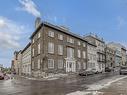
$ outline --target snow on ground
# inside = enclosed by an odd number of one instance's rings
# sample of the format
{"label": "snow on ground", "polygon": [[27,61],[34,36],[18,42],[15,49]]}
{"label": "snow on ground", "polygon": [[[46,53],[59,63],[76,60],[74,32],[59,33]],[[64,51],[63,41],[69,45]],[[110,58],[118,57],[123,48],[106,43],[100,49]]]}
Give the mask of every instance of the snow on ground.
{"label": "snow on ground", "polygon": [[102,90],[100,89],[105,88],[109,86],[113,83],[123,79],[126,78],[127,78],[127,76],[121,76],[117,75],[119,76],[112,77],[108,79],[104,79],[100,81],[90,85],[87,85],[88,89],[87,89],[84,91],[78,91],[67,94],[68,95],[103,95],[103,92],[99,92],[98,90]]}
{"label": "snow on ground", "polygon": [[77,91],[75,92],[73,92],[65,95],[103,95],[103,92],[93,91]]}
{"label": "snow on ground", "polygon": [[61,74],[55,74],[45,77],[44,78],[44,79],[49,80],[55,80],[60,78],[61,77],[65,77],[69,75],[67,74],[63,74],[59,73]]}
{"label": "snow on ground", "polygon": [[109,86],[113,83],[125,78],[127,78],[127,76],[122,76],[124,77],[115,76],[117,77],[113,77],[109,79],[105,79],[94,84],[90,85],[88,85],[88,89],[86,90],[99,90],[103,88],[105,88]]}
{"label": "snow on ground", "polygon": [[61,77],[67,77],[69,75],[67,74],[63,74],[59,73],[61,74],[54,74],[43,78],[37,79],[39,78],[29,77],[21,76],[23,77],[30,80],[40,80],[38,81],[43,80],[55,80],[60,78]]}
{"label": "snow on ground", "polygon": [[63,74],[59,73],[61,74],[53,74],[49,76],[45,77],[45,79],[48,78],[60,77],[64,77],[69,75],[67,74]]}

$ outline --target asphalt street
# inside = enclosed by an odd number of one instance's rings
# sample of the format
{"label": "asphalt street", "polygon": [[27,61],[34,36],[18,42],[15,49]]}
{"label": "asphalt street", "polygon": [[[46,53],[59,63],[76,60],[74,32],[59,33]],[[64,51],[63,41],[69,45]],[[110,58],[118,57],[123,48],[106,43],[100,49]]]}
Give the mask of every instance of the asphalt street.
{"label": "asphalt street", "polygon": [[24,78],[18,77],[16,79],[10,80],[4,80],[0,81],[0,95],[65,95],[72,92],[77,91],[77,90],[80,91],[87,89],[87,85],[95,83],[103,79],[118,75],[118,72],[111,72],[113,73],[109,73],[97,74],[85,77],[79,76],[68,77],[62,78],[55,80],[41,80],[43,81],[35,80],[29,80]]}

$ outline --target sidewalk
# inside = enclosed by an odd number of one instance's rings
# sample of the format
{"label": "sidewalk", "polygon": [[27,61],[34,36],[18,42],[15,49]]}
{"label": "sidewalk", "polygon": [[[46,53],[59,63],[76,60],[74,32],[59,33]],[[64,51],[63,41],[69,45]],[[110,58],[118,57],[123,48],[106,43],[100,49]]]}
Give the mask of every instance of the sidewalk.
{"label": "sidewalk", "polygon": [[31,77],[25,76],[21,76],[19,77],[25,78],[31,80],[36,80],[40,81],[49,80],[56,80],[62,78],[68,77],[70,75],[66,74],[56,74],[54,75],[53,75],[42,78]]}

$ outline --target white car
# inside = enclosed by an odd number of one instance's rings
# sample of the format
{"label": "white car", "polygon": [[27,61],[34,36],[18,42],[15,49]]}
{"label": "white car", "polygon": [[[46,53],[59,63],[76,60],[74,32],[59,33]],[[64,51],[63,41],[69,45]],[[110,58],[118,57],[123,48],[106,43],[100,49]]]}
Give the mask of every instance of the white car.
{"label": "white car", "polygon": [[95,74],[102,73],[102,71],[100,70],[98,70],[94,68],[92,70]]}

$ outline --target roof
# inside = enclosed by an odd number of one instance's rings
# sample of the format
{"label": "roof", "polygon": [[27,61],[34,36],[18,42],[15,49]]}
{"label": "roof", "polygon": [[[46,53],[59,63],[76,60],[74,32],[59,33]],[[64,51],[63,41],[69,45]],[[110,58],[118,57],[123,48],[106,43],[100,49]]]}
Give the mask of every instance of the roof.
{"label": "roof", "polygon": [[122,49],[126,51],[126,47],[122,46]]}
{"label": "roof", "polygon": [[21,54],[31,45],[30,41],[22,51]]}
{"label": "roof", "polygon": [[97,47],[95,44],[88,42],[88,44],[93,46]]}
{"label": "roof", "polygon": [[105,42],[97,37],[95,37],[92,35],[88,35],[83,38],[88,37],[92,37],[92,38],[97,40],[103,43],[105,43]]}
{"label": "roof", "polygon": [[84,38],[83,40],[83,37],[73,33],[68,30],[66,30],[59,26],[57,26],[47,22],[42,22],[35,31],[35,33],[34,31],[30,38],[31,40],[33,38],[36,33],[40,30],[42,26],[47,26],[56,30],[58,30],[64,33],[72,36],[79,39],[84,41],[87,42]]}

